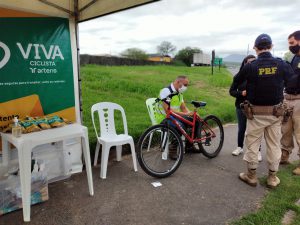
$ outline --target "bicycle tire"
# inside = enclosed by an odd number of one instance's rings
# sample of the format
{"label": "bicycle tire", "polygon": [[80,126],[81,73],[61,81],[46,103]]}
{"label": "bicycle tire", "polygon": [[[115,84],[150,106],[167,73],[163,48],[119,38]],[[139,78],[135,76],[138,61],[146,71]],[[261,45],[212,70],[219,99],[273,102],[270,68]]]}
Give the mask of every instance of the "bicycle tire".
{"label": "bicycle tire", "polygon": [[[217,126],[210,128],[215,130],[216,137],[212,137],[205,139],[202,141],[198,143],[199,147],[199,148],[203,154],[205,156],[209,158],[213,158],[217,156],[220,152],[223,146],[224,138],[224,130],[222,124],[222,123],[219,118],[213,115],[208,115],[208,116],[203,119],[203,120],[206,124],[202,122],[199,128],[198,135],[200,138],[208,135],[210,135],[210,131],[206,125],[207,123],[210,127],[213,123]],[[214,145],[212,145],[212,141],[215,141]],[[210,150],[209,147],[213,147]]]}
{"label": "bicycle tire", "polygon": [[[164,178],[169,176],[175,172],[181,164],[183,157],[183,144],[181,138],[178,133],[174,128],[169,126],[165,124],[158,124],[160,125],[155,125],[147,129],[142,135],[139,140],[137,150],[137,155],[138,161],[140,165],[144,172],[153,177],[160,178]],[[176,151],[175,159],[171,159],[170,153],[168,153],[169,149],[169,145],[174,145],[177,144]],[[152,155],[154,158],[153,163],[157,165],[150,165]]]}

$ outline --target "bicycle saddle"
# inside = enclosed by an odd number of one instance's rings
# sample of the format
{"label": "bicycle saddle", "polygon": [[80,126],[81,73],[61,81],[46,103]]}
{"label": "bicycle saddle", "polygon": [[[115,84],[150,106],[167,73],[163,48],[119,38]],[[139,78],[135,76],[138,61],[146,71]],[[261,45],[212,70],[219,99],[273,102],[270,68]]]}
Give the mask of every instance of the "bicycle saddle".
{"label": "bicycle saddle", "polygon": [[191,104],[195,105],[193,106],[197,108],[206,106],[207,103],[206,102],[198,101],[191,101]]}

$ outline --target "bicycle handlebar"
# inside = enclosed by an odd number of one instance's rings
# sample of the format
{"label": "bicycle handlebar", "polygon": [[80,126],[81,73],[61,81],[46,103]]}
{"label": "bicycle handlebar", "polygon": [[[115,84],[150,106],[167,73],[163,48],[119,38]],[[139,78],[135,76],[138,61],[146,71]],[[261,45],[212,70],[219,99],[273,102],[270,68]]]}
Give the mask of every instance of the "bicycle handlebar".
{"label": "bicycle handlebar", "polygon": [[[153,103],[153,106],[156,102],[157,103],[161,101],[164,102],[170,106],[170,101],[172,98],[173,97],[179,94],[180,93],[171,93],[171,94],[167,96],[168,97],[162,99],[158,98],[155,99],[155,103]],[[191,102],[187,102],[193,104],[195,108],[205,107],[207,103],[205,102],[200,101],[196,101],[192,100]]]}

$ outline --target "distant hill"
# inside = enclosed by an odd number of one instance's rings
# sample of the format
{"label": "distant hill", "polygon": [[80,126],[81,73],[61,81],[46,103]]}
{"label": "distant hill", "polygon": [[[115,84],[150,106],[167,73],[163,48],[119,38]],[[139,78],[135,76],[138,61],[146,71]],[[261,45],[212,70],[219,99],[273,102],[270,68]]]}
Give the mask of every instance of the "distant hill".
{"label": "distant hill", "polygon": [[245,56],[246,55],[236,54],[232,54],[230,55],[229,55],[223,58],[224,63],[225,62],[228,62],[241,63],[243,60]]}

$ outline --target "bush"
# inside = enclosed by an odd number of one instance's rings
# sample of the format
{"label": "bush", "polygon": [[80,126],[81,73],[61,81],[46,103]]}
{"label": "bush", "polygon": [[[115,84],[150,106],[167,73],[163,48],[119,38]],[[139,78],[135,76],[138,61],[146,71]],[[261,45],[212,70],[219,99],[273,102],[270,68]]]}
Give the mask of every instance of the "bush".
{"label": "bush", "polygon": [[193,62],[193,54],[196,53],[202,53],[202,50],[198,48],[195,48],[187,47],[185,48],[180,50],[175,57],[176,60],[180,60],[184,62],[187,66],[191,66],[191,65]]}

